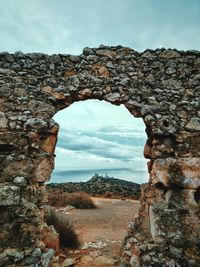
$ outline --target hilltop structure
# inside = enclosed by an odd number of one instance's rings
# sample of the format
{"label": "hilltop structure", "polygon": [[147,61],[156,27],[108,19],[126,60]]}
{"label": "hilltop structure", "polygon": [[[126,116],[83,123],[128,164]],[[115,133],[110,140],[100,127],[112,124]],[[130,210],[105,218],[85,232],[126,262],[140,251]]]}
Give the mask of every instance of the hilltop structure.
{"label": "hilltop structure", "polygon": [[101,46],[97,49],[85,48],[80,56],[64,55],[49,55],[34,53],[24,54],[18,51],[14,54],[0,53],[0,237],[0,266],[50,266],[54,253],[53,249],[46,249],[42,239],[44,223],[44,212],[43,207],[46,201],[44,184],[49,178],[54,165],[54,153],[59,127],[52,119],[56,112],[67,107],[76,101],[82,101],[88,99],[95,99],[104,100],[116,105],[124,104],[131,114],[136,117],[142,117],[145,124],[148,138],[144,150],[144,156],[149,159],[148,168],[150,175],[149,183],[143,187],[141,200],[142,206],[138,218],[130,224],[130,228],[124,247],[123,258],[121,266],[199,266],[199,229],[200,143],[200,51],[181,51],[166,49],[147,50],[141,53],[121,46],[111,47]]}
{"label": "hilltop structure", "polygon": [[140,185],[136,183],[119,179],[113,177],[109,177],[106,173],[105,177],[96,173],[93,177],[86,182],[75,182],[55,183],[49,184],[47,185],[47,189],[53,189],[57,188],[58,189],[62,192],[67,192],[71,193],[76,192],[83,192],[88,193],[94,195],[104,195],[111,196],[111,195],[119,197],[131,197],[135,199],[139,199],[140,195]]}

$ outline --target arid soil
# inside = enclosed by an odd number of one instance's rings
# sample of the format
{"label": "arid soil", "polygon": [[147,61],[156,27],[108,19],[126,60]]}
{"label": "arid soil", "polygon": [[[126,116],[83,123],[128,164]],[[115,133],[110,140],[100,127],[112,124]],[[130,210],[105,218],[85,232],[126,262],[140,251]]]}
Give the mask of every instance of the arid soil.
{"label": "arid soil", "polygon": [[69,257],[71,253],[72,258],[76,255],[76,266],[80,267],[97,266],[102,267],[113,266],[117,266],[119,259],[120,251],[123,240],[126,234],[128,223],[137,215],[140,205],[139,201],[127,200],[114,199],[98,198],[92,198],[97,206],[97,209],[83,210],[79,210],[75,209],[69,212],[68,217],[69,215],[70,220],[74,225],[80,238],[82,245],[81,249],[74,252],[73,251],[69,252]]}

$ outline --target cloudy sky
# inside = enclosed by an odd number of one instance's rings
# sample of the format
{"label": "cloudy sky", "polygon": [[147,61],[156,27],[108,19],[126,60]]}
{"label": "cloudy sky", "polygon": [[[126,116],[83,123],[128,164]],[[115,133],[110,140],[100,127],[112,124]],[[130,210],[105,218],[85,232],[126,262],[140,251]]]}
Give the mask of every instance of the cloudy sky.
{"label": "cloudy sky", "polygon": [[114,45],[120,44],[141,51],[147,48],[168,47],[183,49],[200,49],[200,0],[92,0],[0,0],[0,50],[13,52],[19,50],[26,52],[31,52],[36,51],[53,54],[54,53],[63,53],[80,54],[83,48],[87,46],[92,47],[96,47],[101,44]]}
{"label": "cloudy sky", "polygon": [[78,179],[82,181],[86,180],[95,173],[112,175],[112,176],[129,180],[134,180],[138,182],[144,182],[147,180],[146,161],[143,157],[143,149],[146,138],[145,128],[142,120],[134,118],[123,105],[119,106],[115,106],[104,101],[94,100],[86,100],[88,101],[74,103],[69,107],[63,111],[59,112],[54,118],[61,126],[56,152],[56,167],[53,176],[55,181],[61,181],[65,178],[72,179]]}
{"label": "cloudy sky", "polygon": [[[28,52],[41,52],[51,54],[57,53],[74,54],[79,55],[84,47],[97,47],[101,44],[110,45],[124,45],[140,51],[150,48],[154,49],[159,47],[174,48],[182,50],[195,49],[200,50],[200,0],[194,0],[63,0],[0,0],[0,51],[13,52],[17,51]],[[66,179],[76,178],[81,180],[90,175],[89,170],[100,171],[127,179],[133,179],[138,182],[142,182],[147,179],[145,175],[146,163],[142,156],[144,143],[146,138],[143,121],[133,118],[123,106],[117,107],[104,102],[92,101],[76,103],[55,116],[61,127],[56,153],[56,168],[54,174],[54,180],[59,180],[62,175]],[[113,172],[109,172],[112,168]]]}

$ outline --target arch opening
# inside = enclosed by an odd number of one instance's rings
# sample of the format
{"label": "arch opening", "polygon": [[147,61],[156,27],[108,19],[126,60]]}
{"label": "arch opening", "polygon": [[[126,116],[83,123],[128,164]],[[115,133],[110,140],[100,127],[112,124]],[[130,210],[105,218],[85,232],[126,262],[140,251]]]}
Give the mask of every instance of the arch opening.
{"label": "arch opening", "polygon": [[75,102],[65,109],[59,112],[54,116],[54,120],[60,125],[60,129],[55,154],[56,154],[54,171],[51,180],[55,182],[60,182],[64,179],[59,180],[59,175],[66,176],[66,181],[76,175],[79,181],[85,181],[80,172],[82,171],[84,177],[87,173],[86,179],[95,171],[101,174],[120,175],[122,179],[132,181],[141,184],[148,181],[147,167],[146,166],[147,161],[143,155],[143,151],[146,140],[145,128],[142,119],[133,117],[123,105],[117,106],[104,101],[94,100],[83,100],[85,101]]}
{"label": "arch opening", "polygon": [[[79,211],[69,211],[68,217],[75,226],[76,230],[84,232],[80,237],[82,247],[91,249],[89,244],[93,241],[93,245],[97,247],[102,245],[109,248],[110,252],[104,254],[110,257],[109,253],[115,254],[119,257],[122,244],[129,222],[138,214],[140,205],[139,199],[140,191],[140,185],[148,181],[147,162],[143,155],[143,151],[146,140],[146,136],[144,126],[142,119],[134,118],[123,105],[117,106],[104,101],[94,100],[84,100],[86,101],[76,102],[69,107],[57,113],[53,118],[60,126],[56,150],[55,167],[50,182],[47,187],[49,198],[49,204],[56,206],[58,212],[62,211],[63,207],[59,207],[59,198],[67,197],[75,193],[84,191],[91,198],[97,208],[96,210]],[[54,202],[54,196],[58,199]],[[119,233],[117,237],[115,233]]]}

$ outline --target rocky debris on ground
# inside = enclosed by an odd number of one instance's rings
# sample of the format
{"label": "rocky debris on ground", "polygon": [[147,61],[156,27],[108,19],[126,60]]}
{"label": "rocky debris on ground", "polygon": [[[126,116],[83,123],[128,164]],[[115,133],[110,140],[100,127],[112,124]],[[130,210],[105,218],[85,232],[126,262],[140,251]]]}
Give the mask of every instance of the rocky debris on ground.
{"label": "rocky debris on ground", "polygon": [[67,205],[64,207],[58,207],[54,208],[56,212],[61,212],[65,214],[69,214],[70,212],[71,211],[75,209],[75,207],[71,205]]}
{"label": "rocky debris on ground", "polygon": [[61,267],[70,267],[74,266],[75,262],[75,260],[70,258],[66,259],[61,265]]}
{"label": "rocky debris on ground", "polygon": [[109,244],[105,241],[101,241],[97,242],[92,242],[86,243],[80,248],[82,249],[85,250],[83,249],[93,248],[100,249],[105,247]]}
{"label": "rocky debris on ground", "polygon": [[[96,241],[85,243],[84,243],[80,249],[73,251],[69,251],[68,250],[67,255],[63,255],[64,259],[65,257],[67,258],[63,260],[61,264],[62,267],[67,266],[88,267],[88,266],[97,267],[103,267],[118,266],[119,260],[120,260],[119,256],[113,256],[107,253],[105,249],[106,247],[116,243],[122,243],[121,241],[117,240],[98,240],[100,241]],[[66,265],[68,264],[73,264],[71,265]]]}
{"label": "rocky debris on ground", "polygon": [[86,255],[81,258],[79,263],[77,263],[76,267],[90,267],[88,266],[97,267],[110,267],[117,266],[118,262],[118,260],[113,258],[108,257],[104,255],[100,255],[95,257],[93,257],[89,255]]}

